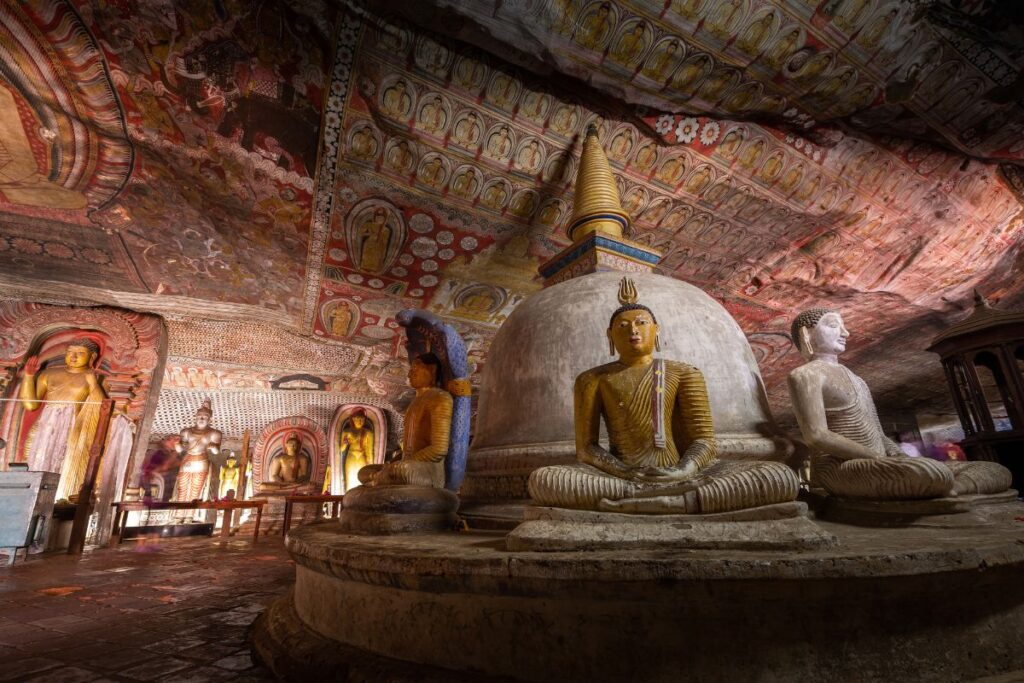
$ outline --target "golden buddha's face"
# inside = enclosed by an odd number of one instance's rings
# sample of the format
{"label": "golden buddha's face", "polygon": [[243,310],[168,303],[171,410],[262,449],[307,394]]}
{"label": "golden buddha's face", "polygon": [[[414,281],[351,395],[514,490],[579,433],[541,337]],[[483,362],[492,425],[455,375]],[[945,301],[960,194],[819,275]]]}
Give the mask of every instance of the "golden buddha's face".
{"label": "golden buddha's face", "polygon": [[232,457],[226,459],[226,466],[229,468],[233,468],[237,466],[237,462],[236,458]]}
{"label": "golden buddha's face", "polygon": [[352,417],[352,426],[356,429],[363,429],[365,422],[365,417],[362,415],[356,415]]}
{"label": "golden buddha's face", "polygon": [[636,309],[622,312],[614,318],[608,331],[608,335],[621,359],[626,360],[648,356],[653,353],[658,330],[658,326],[650,313],[642,309]]}
{"label": "golden buddha's face", "polygon": [[69,369],[80,370],[85,369],[91,366],[94,355],[89,349],[83,346],[70,345],[66,348],[65,355],[65,366]]}
{"label": "golden buddha's face", "polygon": [[416,389],[431,387],[435,385],[436,381],[436,367],[431,364],[423,362],[421,359],[417,358],[411,362],[408,375],[408,379],[410,386]]}
{"label": "golden buddha's face", "polygon": [[285,444],[284,449],[286,454],[290,456],[294,456],[298,454],[300,448],[301,442],[297,439],[289,439]]}

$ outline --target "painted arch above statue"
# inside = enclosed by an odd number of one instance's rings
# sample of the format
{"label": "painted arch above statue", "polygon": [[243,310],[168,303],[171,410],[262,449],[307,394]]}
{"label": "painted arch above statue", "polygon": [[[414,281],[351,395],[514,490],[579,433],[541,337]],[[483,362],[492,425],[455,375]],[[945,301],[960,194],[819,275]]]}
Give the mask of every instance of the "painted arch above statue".
{"label": "painted arch above statue", "polygon": [[[0,457],[0,467],[13,462],[26,462],[30,469],[61,473],[56,497],[73,499],[81,487],[90,448],[96,439],[105,437],[107,446],[97,477],[99,529],[110,529],[106,520],[113,500],[122,498],[127,487],[137,484],[133,475],[144,454],[145,440],[136,440],[134,435],[147,432],[154,412],[166,349],[166,333],[163,323],[155,316],[102,307],[63,307],[9,300],[0,302],[0,392],[6,400],[0,407],[0,436],[9,444]],[[99,399],[114,399],[114,415],[106,434],[97,434]]]}
{"label": "painted arch above statue", "polygon": [[291,416],[273,421],[263,429],[254,447],[252,465],[252,479],[256,495],[281,492],[298,493],[318,493],[322,487],[328,460],[329,449],[326,435],[321,427],[311,419],[301,416]]}

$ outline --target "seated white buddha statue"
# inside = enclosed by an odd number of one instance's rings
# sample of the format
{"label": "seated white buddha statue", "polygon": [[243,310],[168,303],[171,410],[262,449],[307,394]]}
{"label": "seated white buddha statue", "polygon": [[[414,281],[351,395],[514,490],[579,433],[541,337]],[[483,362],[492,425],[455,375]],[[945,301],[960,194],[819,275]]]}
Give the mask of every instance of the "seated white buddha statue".
{"label": "seated white buddha statue", "polygon": [[808,362],[789,373],[788,382],[793,408],[804,439],[812,451],[812,482],[839,497],[876,500],[906,500],[935,498],[963,494],[992,494],[1007,490],[1011,484],[1011,473],[1004,467],[994,462],[941,462],[925,458],[910,458],[883,432],[870,391],[864,381],[838,361],[838,355],[844,351],[849,333],[839,312],[819,308],[805,311],[797,316],[791,327],[793,342]]}

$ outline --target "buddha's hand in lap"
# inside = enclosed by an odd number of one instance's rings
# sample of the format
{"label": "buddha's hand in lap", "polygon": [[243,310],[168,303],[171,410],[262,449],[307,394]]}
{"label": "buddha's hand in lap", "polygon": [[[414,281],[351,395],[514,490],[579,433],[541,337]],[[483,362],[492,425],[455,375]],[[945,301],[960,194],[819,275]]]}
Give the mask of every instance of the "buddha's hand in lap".
{"label": "buddha's hand in lap", "polygon": [[698,474],[699,470],[697,466],[690,461],[680,466],[664,467],[647,467],[639,468],[633,475],[632,480],[642,484],[672,484],[691,480]]}
{"label": "buddha's hand in lap", "polygon": [[679,481],[655,485],[651,484],[645,486],[643,484],[627,498],[623,500],[681,495],[699,488],[711,480],[703,476],[683,481]]}

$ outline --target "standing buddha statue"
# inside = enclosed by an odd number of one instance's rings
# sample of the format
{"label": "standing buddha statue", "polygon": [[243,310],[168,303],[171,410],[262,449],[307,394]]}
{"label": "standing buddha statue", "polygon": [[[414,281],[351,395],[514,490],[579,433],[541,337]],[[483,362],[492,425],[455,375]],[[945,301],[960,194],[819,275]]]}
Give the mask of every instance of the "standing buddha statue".
{"label": "standing buddha statue", "polygon": [[[536,505],[587,510],[652,514],[697,514],[725,512],[795,500],[799,483],[793,471],[782,463],[762,461],[718,461],[711,415],[703,374],[697,368],[682,362],[653,357],[659,347],[658,326],[654,313],[638,301],[637,289],[629,278],[622,278],[619,291],[620,308],[612,314],[607,332],[610,352],[619,359],[579,374],[574,386],[574,404],[577,464],[540,467],[529,476],[528,489]],[[609,449],[599,443],[600,423],[603,416],[609,439]]]}
{"label": "standing buddha statue", "polygon": [[240,468],[237,459],[234,454],[229,452],[224,465],[220,466],[219,475],[218,500],[229,500],[239,498],[239,494]]}
{"label": "standing buddha statue", "polygon": [[37,356],[30,357],[26,362],[19,397],[25,411],[43,410],[30,432],[27,448],[29,470],[61,473],[56,495],[57,499],[76,497],[83,483],[90,449],[98,428],[100,403],[106,396],[99,378],[93,369],[100,353],[96,341],[83,337],[70,340],[65,350],[63,367],[53,366],[40,371],[41,363]]}
{"label": "standing buddha statue", "polygon": [[212,411],[210,399],[206,399],[195,414],[195,425],[181,430],[179,443],[174,448],[179,455],[184,455],[176,481],[175,501],[189,501],[198,500],[203,496],[210,468],[210,456],[219,453],[222,436],[221,432],[211,427]]}
{"label": "standing buddha statue", "polygon": [[374,431],[367,425],[366,414],[362,409],[357,409],[351,415],[348,423],[339,437],[341,459],[344,469],[345,490],[357,486],[359,481],[358,474],[361,469],[370,464],[374,451]]}

